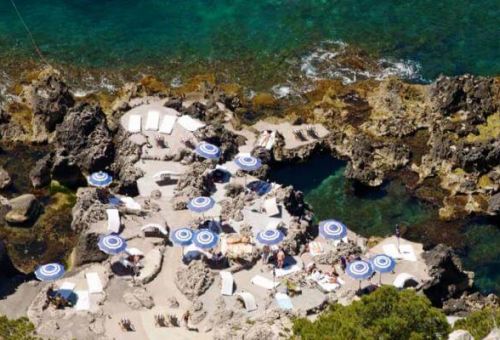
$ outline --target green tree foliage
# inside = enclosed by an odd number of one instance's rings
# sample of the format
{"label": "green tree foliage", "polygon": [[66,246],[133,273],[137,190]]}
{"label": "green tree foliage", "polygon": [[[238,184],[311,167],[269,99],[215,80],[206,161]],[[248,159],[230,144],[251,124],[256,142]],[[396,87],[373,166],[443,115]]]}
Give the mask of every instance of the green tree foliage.
{"label": "green tree foliage", "polygon": [[404,339],[418,340],[423,339],[444,339],[451,330],[444,314],[439,310],[433,307],[428,299],[418,295],[412,290],[399,291],[392,287],[383,287],[348,306],[344,306],[337,304],[331,306],[329,310],[321,314],[318,319],[312,322],[306,319],[295,319],[293,329],[296,339],[311,340],[340,340],[393,339],[397,340]]}
{"label": "green tree foliage", "polygon": [[0,339],[5,340],[36,340],[40,339],[35,334],[35,328],[33,324],[25,317],[20,318],[11,320],[4,316],[0,316]]}
{"label": "green tree foliage", "polygon": [[483,338],[487,336],[496,325],[500,325],[500,308],[493,309],[491,308],[484,308],[483,310],[477,311],[470,314],[467,318],[456,321],[454,325],[454,329],[460,329],[467,330],[474,338],[478,340]]}

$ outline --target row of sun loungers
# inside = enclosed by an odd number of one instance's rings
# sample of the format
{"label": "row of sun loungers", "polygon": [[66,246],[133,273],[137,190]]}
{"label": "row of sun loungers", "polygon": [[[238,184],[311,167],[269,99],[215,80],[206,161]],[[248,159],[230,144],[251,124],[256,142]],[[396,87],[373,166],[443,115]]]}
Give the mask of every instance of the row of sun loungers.
{"label": "row of sun loungers", "polygon": [[94,272],[90,272],[85,274],[86,281],[87,285],[87,290],[75,290],[76,284],[72,282],[68,281],[64,281],[60,286],[57,291],[58,296],[63,299],[63,301],[71,302],[69,305],[74,307],[75,310],[90,310],[90,294],[97,294],[103,292],[103,287],[100,279],[98,273]]}
{"label": "row of sun loungers", "polygon": [[[159,111],[152,110],[147,113],[146,121],[144,125],[144,131],[157,131],[164,134],[171,134],[174,128],[176,122],[187,131],[193,132],[205,126],[205,124],[198,120],[186,115],[179,117],[171,115],[163,115],[163,118],[160,118],[161,114]],[[142,130],[142,116],[139,114],[131,114],[129,117],[127,129],[130,133],[140,133]]]}

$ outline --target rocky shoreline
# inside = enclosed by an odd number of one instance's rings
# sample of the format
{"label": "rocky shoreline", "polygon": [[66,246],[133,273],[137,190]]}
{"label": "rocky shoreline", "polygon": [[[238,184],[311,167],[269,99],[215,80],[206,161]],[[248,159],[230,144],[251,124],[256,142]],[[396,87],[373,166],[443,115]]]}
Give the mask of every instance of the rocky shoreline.
{"label": "rocky shoreline", "polygon": [[[107,257],[95,247],[98,235],[92,228],[92,224],[104,219],[105,208],[97,198],[95,189],[83,188],[86,174],[105,169],[117,178],[114,192],[134,196],[138,194],[137,180],[144,174],[135,164],[146,154],[147,142],[133,143],[119,122],[122,115],[133,107],[162,99],[165,107],[171,108],[212,125],[195,132],[198,138],[221,146],[223,160],[233,159],[244,137],[237,132],[255,129],[255,121],[267,121],[278,124],[307,125],[320,124],[328,129],[312,137],[313,141],[292,149],[285,147],[284,136],[278,132],[273,149],[257,148],[251,151],[267,164],[254,176],[264,179],[268,170],[278,164],[305,160],[316,152],[325,152],[347,161],[346,177],[366,186],[376,187],[392,178],[400,178],[416,196],[439,207],[439,216],[442,220],[451,221],[469,216],[498,216],[500,212],[500,79],[468,76],[442,77],[429,85],[409,84],[394,78],[381,81],[367,80],[345,85],[337,81],[320,81],[315,89],[305,94],[303,103],[285,98],[277,99],[269,93],[258,93],[252,98],[245,96],[242,88],[235,84],[217,84],[212,76],[200,76],[179,88],[171,88],[152,77],[146,77],[138,83],[128,83],[115,93],[97,93],[81,98],[74,96],[57,70],[47,68],[14,86],[8,100],[0,107],[0,143],[45,144],[51,150],[29,170],[29,177],[34,189],[46,188],[56,182],[70,190],[77,190],[72,211],[71,229],[76,237],[72,254],[64,254],[74,268],[90,263],[103,261]],[[459,315],[489,305],[499,305],[496,295],[484,297],[473,291],[473,273],[464,271],[459,259],[450,247],[439,245],[423,254],[432,279],[420,288],[434,304],[450,314]],[[304,201],[302,193],[290,187],[282,189],[277,196],[294,218],[284,245],[289,254],[298,254],[312,225],[312,212]],[[195,160],[191,152],[181,152],[177,154],[166,154],[159,160],[180,162],[190,168],[177,184],[174,209],[183,209],[187,198],[210,192],[203,175],[206,165]],[[8,200],[2,199],[1,219],[10,227],[42,218],[51,205],[40,204],[34,195],[26,194]],[[230,218],[237,219],[241,196],[235,186],[232,200],[228,200],[225,212]],[[34,265],[12,258],[13,265],[21,272],[30,273]],[[10,184],[10,174],[0,170],[0,182],[7,188]],[[154,200],[142,202],[151,211],[155,211]],[[230,129],[225,126],[227,109],[231,112]],[[222,312],[221,321],[214,320],[214,326],[229,318]],[[59,193],[59,200],[68,200],[71,195]]]}

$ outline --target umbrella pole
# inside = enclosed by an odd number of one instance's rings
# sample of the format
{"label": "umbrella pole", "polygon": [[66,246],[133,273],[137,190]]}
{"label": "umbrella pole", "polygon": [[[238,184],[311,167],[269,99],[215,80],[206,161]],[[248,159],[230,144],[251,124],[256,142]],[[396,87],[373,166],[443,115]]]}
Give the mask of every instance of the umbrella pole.
{"label": "umbrella pole", "polygon": [[382,274],[380,271],[379,276],[379,285],[381,285],[381,274]]}
{"label": "umbrella pole", "polygon": [[361,280],[359,280],[359,289],[361,292]]}

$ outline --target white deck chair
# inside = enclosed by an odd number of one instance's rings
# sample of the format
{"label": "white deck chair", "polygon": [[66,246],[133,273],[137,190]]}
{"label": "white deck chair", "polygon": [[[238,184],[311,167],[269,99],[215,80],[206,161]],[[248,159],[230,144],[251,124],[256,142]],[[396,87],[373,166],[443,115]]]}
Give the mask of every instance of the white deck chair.
{"label": "white deck chair", "polygon": [[125,251],[128,255],[133,256],[144,256],[144,253],[140,250],[134,247],[129,247],[131,248],[126,248]]}
{"label": "white deck chair", "polygon": [[90,298],[89,293],[88,291],[84,291],[78,290],[80,291],[74,291],[77,296],[77,301],[74,307],[74,309],[79,311],[84,310],[89,310],[90,308]]}
{"label": "white deck chair", "polygon": [[178,124],[184,128],[186,130],[190,132],[193,132],[205,126],[205,124],[198,120],[191,117],[187,115],[183,115],[177,120]]}
{"label": "white deck chair", "polygon": [[103,292],[103,287],[100,279],[98,273],[94,272],[90,272],[85,274],[86,280],[87,280],[88,290],[89,293],[99,293]]}
{"label": "white deck chair", "polygon": [[172,132],[177,118],[176,116],[166,115],[163,118],[159,128],[159,132],[165,134],[169,134],[169,136]]}
{"label": "white deck chair", "polygon": [[407,273],[400,273],[395,279],[393,283],[394,286],[401,289],[404,288],[407,281],[411,280],[417,283],[418,283],[417,279],[412,275]]}
{"label": "white deck chair", "polygon": [[292,310],[293,308],[293,304],[291,299],[287,294],[281,293],[276,293],[275,295],[275,299],[279,307],[284,310]]}
{"label": "white deck chair", "polygon": [[301,266],[297,264],[293,264],[293,265],[286,266],[283,268],[277,268],[275,269],[276,277],[281,277],[289,275],[297,272],[302,270],[302,268]]}
{"label": "white deck chair", "polygon": [[254,297],[251,293],[247,292],[239,292],[235,294],[238,295],[243,301],[247,312],[249,312],[253,311],[257,309],[257,305]]}
{"label": "white deck chair", "polygon": [[251,282],[253,284],[260,287],[264,288],[268,290],[271,290],[279,286],[280,284],[280,282],[273,282],[273,280],[271,280],[259,275],[255,275],[257,276],[252,277]]}
{"label": "white deck chair", "polygon": [[166,176],[170,177],[171,178],[175,177],[179,177],[182,175],[181,173],[172,171],[165,170],[156,173],[152,176],[153,180],[157,181],[161,181]]}
{"label": "white deck chair", "polygon": [[141,210],[141,205],[132,198],[127,196],[125,196],[120,198],[120,200],[124,203],[126,208],[132,210]]}
{"label": "white deck chair", "polygon": [[158,129],[160,116],[160,112],[159,112],[155,110],[150,110],[152,111],[148,111],[147,116],[145,128],[146,131],[157,131]]}
{"label": "white deck chair", "polygon": [[119,213],[117,209],[106,209],[108,229],[109,232],[118,233],[120,232],[120,218]]}
{"label": "white deck chair", "polygon": [[141,115],[135,114],[133,114],[129,116],[129,117],[127,130],[131,133],[140,133],[141,131],[141,126],[142,120]]}
{"label": "white deck chair", "polygon": [[263,204],[263,208],[268,216],[275,216],[280,214],[280,210],[277,204],[276,196],[272,198],[266,199]]}
{"label": "white deck chair", "polygon": [[224,295],[229,296],[233,295],[234,279],[232,273],[226,271],[222,271],[218,274],[220,274],[221,280],[221,294]]}
{"label": "white deck chair", "polygon": [[156,231],[156,230],[165,236],[168,236],[168,232],[166,228],[163,226],[159,224],[153,223],[149,223],[151,224],[146,224],[145,226],[141,227],[141,231],[144,233],[153,232],[151,231]]}

